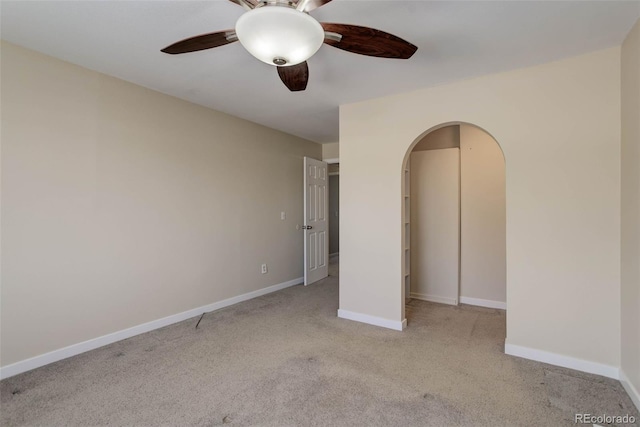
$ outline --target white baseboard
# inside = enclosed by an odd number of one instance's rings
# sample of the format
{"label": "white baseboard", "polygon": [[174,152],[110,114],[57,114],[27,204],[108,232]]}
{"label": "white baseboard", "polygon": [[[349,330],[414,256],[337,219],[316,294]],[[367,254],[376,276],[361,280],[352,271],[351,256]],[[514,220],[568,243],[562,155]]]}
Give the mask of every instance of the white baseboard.
{"label": "white baseboard", "polygon": [[630,397],[639,412],[640,410],[640,393],[638,389],[632,384],[630,380],[622,369],[619,370],[620,381]]}
{"label": "white baseboard", "polygon": [[413,292],[409,294],[411,298],[421,300],[438,303],[452,305],[458,305],[458,300],[455,298],[444,297],[426,294],[414,293]]}
{"label": "white baseboard", "polygon": [[483,307],[490,308],[506,310],[507,308],[506,302],[497,301],[466,297],[460,296],[460,303],[465,304]]}
{"label": "white baseboard", "polygon": [[607,365],[545,351],[512,344],[505,343],[505,354],[550,364],[589,373],[603,376],[615,379],[619,379],[619,368],[614,366]]}
{"label": "white baseboard", "polygon": [[297,285],[303,282],[303,278],[297,278],[292,280],[240,295],[217,302],[149,322],[72,345],[8,365],[0,368],[0,379],[4,379],[51,363],[119,341],[128,338],[173,324],[202,314],[220,309],[292,286]]}
{"label": "white baseboard", "polygon": [[387,328],[400,331],[405,330],[407,323],[406,319],[399,321],[395,321],[387,319],[369,315],[353,312],[347,310],[339,309],[338,312],[338,317],[341,318],[355,321],[368,324]]}

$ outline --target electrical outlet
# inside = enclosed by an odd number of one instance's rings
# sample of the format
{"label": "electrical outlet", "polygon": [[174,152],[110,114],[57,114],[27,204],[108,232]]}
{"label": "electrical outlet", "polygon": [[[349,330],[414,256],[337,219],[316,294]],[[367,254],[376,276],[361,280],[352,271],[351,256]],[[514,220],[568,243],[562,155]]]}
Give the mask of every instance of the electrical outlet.
{"label": "electrical outlet", "polygon": [[282,211],[280,217],[281,220],[285,220],[286,218],[286,212]]}
{"label": "electrical outlet", "polygon": [[262,274],[266,274],[268,272],[267,265],[268,264],[262,264],[261,267],[261,272]]}

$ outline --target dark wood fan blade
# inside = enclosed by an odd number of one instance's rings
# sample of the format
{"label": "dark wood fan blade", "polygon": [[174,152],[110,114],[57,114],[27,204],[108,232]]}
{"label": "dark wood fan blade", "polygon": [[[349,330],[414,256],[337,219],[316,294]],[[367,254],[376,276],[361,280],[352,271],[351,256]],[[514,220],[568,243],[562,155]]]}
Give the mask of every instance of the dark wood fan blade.
{"label": "dark wood fan blade", "polygon": [[346,51],[364,55],[386,58],[407,59],[411,57],[418,49],[416,46],[394,35],[378,30],[372,28],[346,24],[324,23],[320,23],[326,32],[336,33],[342,36],[340,41],[329,38],[325,39],[324,43]]}
{"label": "dark wood fan blade", "polygon": [[229,30],[206,34],[185,39],[175,43],[161,50],[163,52],[170,54],[178,54],[197,51],[204,50],[221,46],[237,41],[237,37],[234,30]]}
{"label": "dark wood fan blade", "polygon": [[[315,9],[320,7],[332,1],[333,0],[308,0],[306,5],[305,6],[303,11],[308,12]],[[304,1],[302,0],[297,0],[296,5],[301,1]],[[233,1],[235,0],[230,0]]]}
{"label": "dark wood fan blade", "polygon": [[283,67],[285,66],[278,67],[278,73],[283,83],[292,91],[302,91],[306,89],[309,76],[309,72],[307,62],[303,62],[296,65]]}

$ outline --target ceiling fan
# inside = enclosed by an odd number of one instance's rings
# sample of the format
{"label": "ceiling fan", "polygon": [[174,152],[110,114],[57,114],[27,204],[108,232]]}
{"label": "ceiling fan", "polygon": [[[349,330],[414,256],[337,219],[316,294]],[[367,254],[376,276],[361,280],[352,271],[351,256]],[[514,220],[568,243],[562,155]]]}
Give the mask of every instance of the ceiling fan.
{"label": "ceiling fan", "polygon": [[330,23],[320,23],[307,13],[329,2],[332,0],[228,0],[243,7],[247,12],[240,16],[234,29],[205,34],[185,39],[168,46],[160,51],[170,54],[178,54],[209,49],[240,41],[244,48],[256,58],[268,64],[276,66],[282,82],[292,91],[301,91],[306,89],[309,76],[308,66],[306,60],[313,56],[324,43],[349,52],[370,56],[386,58],[409,59],[417,50],[416,46],[396,36],[376,29],[354,25]]}

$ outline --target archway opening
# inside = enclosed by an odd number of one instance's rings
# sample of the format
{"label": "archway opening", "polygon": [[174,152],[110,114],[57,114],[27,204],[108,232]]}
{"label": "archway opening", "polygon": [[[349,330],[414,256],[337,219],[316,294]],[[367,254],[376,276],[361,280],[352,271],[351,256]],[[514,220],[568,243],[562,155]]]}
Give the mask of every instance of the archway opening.
{"label": "archway opening", "polygon": [[461,122],[452,122],[439,125],[426,131],[415,140],[406,153],[402,170],[402,249],[403,271],[402,285],[403,317],[411,323],[411,309],[405,314],[405,307],[410,307],[418,301],[454,305],[464,304],[506,310],[506,172],[504,155],[498,143],[488,132],[474,125]]}

